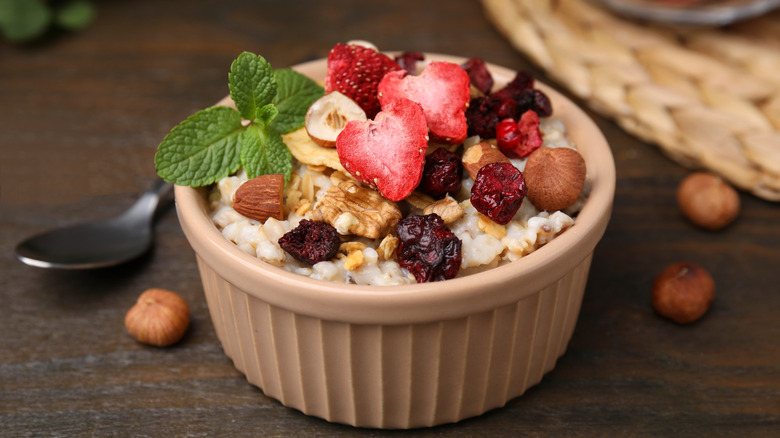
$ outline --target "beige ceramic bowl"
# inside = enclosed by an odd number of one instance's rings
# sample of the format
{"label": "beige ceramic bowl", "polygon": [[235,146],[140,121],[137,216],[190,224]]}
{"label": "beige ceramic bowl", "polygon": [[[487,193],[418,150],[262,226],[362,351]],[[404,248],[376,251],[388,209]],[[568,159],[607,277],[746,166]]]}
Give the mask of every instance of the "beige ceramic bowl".
{"label": "beige ceramic bowl", "polygon": [[[537,84],[552,100],[555,117],[562,119],[586,162],[593,189],[574,226],[535,252],[518,261],[479,274],[435,283],[382,287],[332,283],[312,279],[284,271],[245,254],[221,235],[209,217],[205,190],[176,186],[175,193],[178,213],[184,233],[196,253],[209,310],[217,334],[226,353],[248,380],[282,404],[333,422],[373,428],[411,428],[455,422],[501,406],[540,381],[566,349],[576,323],[594,249],[608,224],[615,186],[614,162],[608,144],[594,123],[570,101],[544,85]],[[297,70],[313,78],[323,79],[327,62],[320,60],[296,66]],[[511,70],[490,65],[498,84],[506,83],[515,75]],[[462,58],[427,54],[427,58],[462,63]]]}

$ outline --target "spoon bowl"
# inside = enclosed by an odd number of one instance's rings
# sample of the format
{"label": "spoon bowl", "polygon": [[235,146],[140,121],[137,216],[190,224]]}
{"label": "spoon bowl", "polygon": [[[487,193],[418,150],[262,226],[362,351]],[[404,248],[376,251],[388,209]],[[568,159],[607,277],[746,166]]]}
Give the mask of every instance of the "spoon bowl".
{"label": "spoon bowl", "polygon": [[117,265],[131,260],[145,253],[152,245],[154,240],[152,226],[154,215],[162,196],[171,189],[172,184],[160,180],[140,197],[136,203],[118,217],[94,222],[84,223],[45,232],[31,237],[18,244],[15,250],[17,258],[28,265],[43,268],[68,269],[91,269]]}

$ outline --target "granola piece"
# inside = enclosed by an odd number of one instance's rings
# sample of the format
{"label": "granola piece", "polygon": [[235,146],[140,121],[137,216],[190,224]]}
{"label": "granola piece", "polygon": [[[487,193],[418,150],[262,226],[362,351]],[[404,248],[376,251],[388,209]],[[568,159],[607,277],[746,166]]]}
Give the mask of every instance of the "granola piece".
{"label": "granola piece", "polygon": [[403,215],[395,203],[386,199],[377,191],[362,187],[355,181],[343,181],[337,185],[331,186],[309,215],[312,220],[328,222],[339,230],[340,234],[350,234],[375,239],[388,235]]}
{"label": "granola piece", "polygon": [[352,177],[342,172],[338,171],[334,171],[330,176],[330,181],[331,179],[332,184],[336,185],[342,182],[351,180],[353,178]]}
{"label": "granola piece", "polygon": [[388,233],[380,243],[376,251],[381,259],[386,260],[392,260],[395,256],[396,252],[399,242],[398,238]]}
{"label": "granola piece", "polygon": [[344,269],[348,271],[354,271],[358,269],[363,265],[365,258],[363,252],[359,250],[349,252],[349,253],[344,261]]}
{"label": "granola piece", "polygon": [[307,165],[308,169],[314,172],[323,173],[328,169],[328,167],[324,165]]}
{"label": "granola piece", "polygon": [[342,243],[339,248],[339,252],[343,252],[348,254],[355,251],[361,251],[368,246],[362,242],[354,241],[348,241]]}
{"label": "granola piece", "polygon": [[295,214],[299,216],[303,216],[311,209],[311,205],[312,205],[310,201],[306,199],[300,199],[293,210]]}
{"label": "granola piece", "polygon": [[314,183],[311,172],[306,172],[303,176],[301,182],[301,190],[303,198],[311,202],[314,202],[314,196],[315,192],[314,187]]}
{"label": "granola piece", "polygon": [[446,224],[449,224],[461,218],[465,213],[463,209],[455,199],[447,195],[446,197],[434,202],[423,209],[423,214],[426,215],[434,213],[441,217]]}
{"label": "granola piece", "polygon": [[[302,194],[300,190],[290,188],[292,189],[288,189],[285,199],[285,206],[286,212],[295,211],[299,205],[302,198]],[[300,177],[298,180],[300,181]]]}
{"label": "granola piece", "polygon": [[435,202],[435,199],[428,195],[418,191],[414,191],[408,196],[405,199],[409,204],[418,209],[422,210]]}
{"label": "granola piece", "polygon": [[506,236],[507,232],[505,225],[498,224],[486,216],[480,213],[478,220],[478,226],[480,230],[497,238],[497,239],[501,239]]}

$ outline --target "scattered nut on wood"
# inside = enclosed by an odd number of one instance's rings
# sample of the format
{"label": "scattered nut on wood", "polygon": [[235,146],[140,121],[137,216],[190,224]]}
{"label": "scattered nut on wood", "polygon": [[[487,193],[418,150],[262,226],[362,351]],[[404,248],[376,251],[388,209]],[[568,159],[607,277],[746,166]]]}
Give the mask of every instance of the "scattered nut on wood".
{"label": "scattered nut on wood", "polygon": [[683,215],[696,226],[710,230],[719,230],[732,223],[738,216],[740,209],[740,199],[736,190],[730,185],[717,175],[707,172],[695,172],[686,177],[680,184],[677,191],[677,203]]}
{"label": "scattered nut on wood", "polygon": [[182,338],[188,328],[190,319],[188,304],[177,294],[169,290],[153,288],[145,291],[140,295],[136,303],[127,313],[124,320],[126,328],[131,336],[141,343],[162,347],[174,344]]}
{"label": "scattered nut on wood", "polygon": [[691,323],[699,319],[708,311],[714,298],[715,290],[715,284],[713,279],[707,271],[694,263],[686,262],[671,264],[658,275],[654,282],[652,292],[652,306],[660,315],[681,324]]}

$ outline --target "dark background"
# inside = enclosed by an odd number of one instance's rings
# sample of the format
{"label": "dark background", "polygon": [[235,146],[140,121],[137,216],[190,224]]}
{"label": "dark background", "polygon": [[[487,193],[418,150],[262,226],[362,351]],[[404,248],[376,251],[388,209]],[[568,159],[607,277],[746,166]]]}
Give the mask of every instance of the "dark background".
{"label": "dark background", "polygon": [[[0,41],[0,425],[0,435],[297,436],[382,436],[399,434],[331,424],[282,406],[248,383],[224,354],[211,325],[195,261],[171,207],[163,211],[157,225],[157,245],[151,253],[125,266],[89,272],[57,272],[28,267],[14,259],[13,248],[22,237],[53,227],[118,214],[155,180],[153,157],[157,145],[172,126],[227,94],[227,74],[231,61],[244,49],[261,54],[278,68],[325,56],[334,43],[365,38],[384,50],[439,52],[474,57],[515,69],[531,69],[541,81],[551,82],[491,27],[477,1],[312,1],[108,0],[97,3],[98,18],[81,33],[54,31],[36,42],[20,45]],[[617,190],[612,220],[595,254],[579,321],[568,351],[541,383],[505,407],[454,425],[407,432],[411,435],[484,436],[776,436],[780,421],[780,206],[743,193],[739,221],[721,232],[704,232],[682,219],[675,204],[676,185],[689,171],[669,160],[655,147],[630,137],[609,120],[592,115],[611,143],[617,166]],[[716,297],[710,312],[697,323],[682,327],[657,316],[649,303],[653,277],[665,266],[686,259],[709,269],[716,282]],[[154,286],[179,292],[190,304],[193,323],[182,342],[167,350],[142,346],[128,336],[123,325],[124,315],[142,291]]]}

